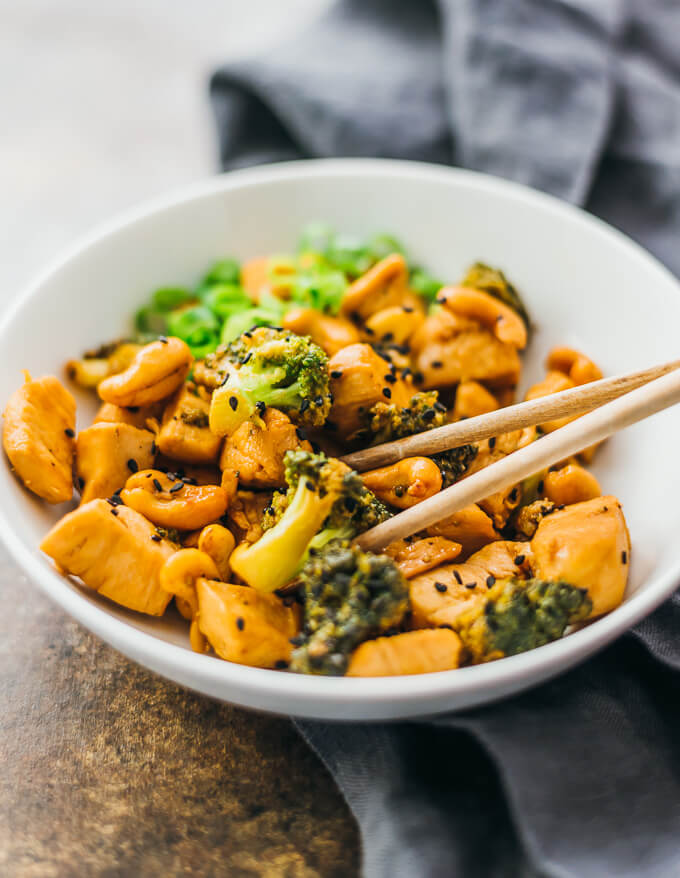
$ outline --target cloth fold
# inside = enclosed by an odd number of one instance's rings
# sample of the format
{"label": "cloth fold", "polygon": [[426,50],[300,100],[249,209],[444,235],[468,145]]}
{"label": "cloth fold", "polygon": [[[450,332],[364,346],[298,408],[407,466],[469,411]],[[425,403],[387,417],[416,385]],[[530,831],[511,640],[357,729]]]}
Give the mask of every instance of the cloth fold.
{"label": "cloth fold", "polygon": [[[306,30],[258,58],[231,64],[213,74],[211,89],[224,168],[302,157],[377,155],[457,164],[514,179],[580,204],[631,235],[680,273],[680,4],[656,0],[339,0]],[[582,666],[530,692],[484,708],[418,722],[346,726],[304,721],[296,725],[330,770],[357,818],[362,839],[364,875],[371,876],[546,876],[582,878],[680,875],[680,598],[678,594],[630,633]]]}

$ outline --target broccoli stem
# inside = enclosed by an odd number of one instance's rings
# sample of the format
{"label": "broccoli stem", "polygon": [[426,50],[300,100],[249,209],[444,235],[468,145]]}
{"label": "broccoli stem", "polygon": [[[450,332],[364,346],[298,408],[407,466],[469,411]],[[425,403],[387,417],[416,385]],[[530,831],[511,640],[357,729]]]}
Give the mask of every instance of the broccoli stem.
{"label": "broccoli stem", "polygon": [[306,556],[308,544],[319,530],[327,517],[336,498],[334,493],[328,492],[322,499],[306,479],[300,479],[294,497],[275,526],[265,532],[259,540],[250,546],[238,546],[229,558],[232,570],[253,588],[263,592],[272,592],[287,584],[297,575]]}

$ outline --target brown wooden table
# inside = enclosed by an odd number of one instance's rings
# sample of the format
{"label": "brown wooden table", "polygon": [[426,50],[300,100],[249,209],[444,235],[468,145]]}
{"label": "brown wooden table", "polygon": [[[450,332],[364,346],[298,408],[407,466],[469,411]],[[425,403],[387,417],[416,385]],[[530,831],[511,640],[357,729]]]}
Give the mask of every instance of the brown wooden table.
{"label": "brown wooden table", "polygon": [[328,773],[287,720],[264,716],[210,701],[163,680],[133,664],[84,630],[28,583],[2,551],[0,559],[0,875],[10,878],[60,878],[64,876],[252,876],[347,878],[358,873],[357,831],[347,808]]}

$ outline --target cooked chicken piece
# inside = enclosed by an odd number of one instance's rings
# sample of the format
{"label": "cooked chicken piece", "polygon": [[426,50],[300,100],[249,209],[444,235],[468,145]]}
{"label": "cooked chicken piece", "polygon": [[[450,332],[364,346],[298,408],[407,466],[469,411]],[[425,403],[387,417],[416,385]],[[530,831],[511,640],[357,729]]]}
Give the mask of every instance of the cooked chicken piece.
{"label": "cooked chicken piece", "polygon": [[239,484],[253,488],[266,488],[283,487],[285,483],[283,458],[287,451],[302,450],[311,452],[312,446],[305,438],[305,431],[294,426],[286,414],[272,408],[267,408],[263,416],[264,428],[250,421],[244,422],[234,433],[227,437],[221,456],[220,465],[223,470],[238,473]]}
{"label": "cooked chicken piece", "polygon": [[457,634],[450,630],[441,628],[405,632],[389,637],[382,637],[362,643],[351,655],[346,676],[377,677],[384,676],[416,674],[456,669],[459,665],[462,649],[462,644]]}
{"label": "cooked chicken piece", "polygon": [[442,536],[462,545],[462,556],[467,557],[477,551],[490,542],[499,539],[499,535],[494,528],[491,519],[477,504],[473,504],[454,513],[427,529],[427,533],[434,536]]}
{"label": "cooked chicken piece", "polygon": [[627,581],[630,557],[630,538],[620,503],[615,496],[608,495],[568,506],[543,518],[531,542],[533,556],[532,565],[538,577],[548,580],[563,580],[574,586],[586,588],[593,604],[592,617],[611,611],[622,602]]}
{"label": "cooked chicken piece", "polygon": [[351,323],[345,319],[324,314],[313,308],[293,308],[285,314],[282,323],[283,327],[299,335],[307,335],[331,357],[344,347],[360,342],[360,337],[357,328]]}
{"label": "cooked chicken piece", "polygon": [[55,376],[46,376],[34,380],[26,373],[26,382],[10,396],[4,412],[3,446],[13,469],[27,488],[50,503],[60,503],[70,500],[73,492],[72,471],[74,448],[76,402]]}
{"label": "cooked chicken piece", "polygon": [[170,400],[163,414],[161,428],[157,435],[156,442],[161,452],[174,460],[197,464],[209,464],[217,461],[223,439],[209,430],[209,418],[210,404],[192,391],[191,387],[184,384]]}
{"label": "cooked chicken piece", "polygon": [[517,348],[513,345],[499,340],[489,331],[480,325],[443,309],[428,317],[411,339],[411,349],[414,360],[414,368],[423,375],[422,389],[449,387],[471,380],[482,382],[496,388],[517,385],[521,366]]}
{"label": "cooked chicken piece", "polygon": [[230,527],[233,531],[238,541],[244,540],[249,543],[257,541],[262,535],[262,519],[264,508],[271,503],[271,492],[262,492],[239,491],[226,512],[230,522]]}
{"label": "cooked chicken piece", "polygon": [[92,423],[124,423],[142,429],[148,429],[148,421],[159,421],[163,411],[163,402],[143,407],[124,408],[110,403],[102,403]]}
{"label": "cooked chicken piece", "polygon": [[499,403],[495,396],[482,385],[476,381],[464,381],[457,387],[452,419],[457,420],[476,416],[497,410],[499,407]]}
{"label": "cooked chicken piece", "polygon": [[421,539],[409,539],[399,540],[386,547],[384,553],[393,558],[405,578],[409,579],[426,571],[450,561],[458,557],[461,551],[461,545],[443,537],[429,537]]}
{"label": "cooked chicken piece", "polygon": [[508,541],[495,541],[470,557],[467,562],[445,565],[429,571],[410,580],[410,591],[413,625],[417,628],[450,624],[463,609],[467,609],[484,599],[486,592],[498,579],[516,575],[529,560],[530,548],[528,543]]}
{"label": "cooked chicken piece", "polygon": [[272,594],[262,594],[249,587],[222,583],[198,578],[196,585],[199,606],[198,623],[200,629],[218,655],[225,660],[251,666],[267,668],[286,667],[292,651],[290,639],[299,632],[299,620],[298,607],[285,605],[283,600]]}
{"label": "cooked chicken piece", "polygon": [[131,473],[152,467],[155,460],[154,434],[147,430],[142,430],[125,423],[107,423],[101,422],[79,432],[76,445],[76,473],[81,496],[81,505],[97,498],[107,498],[122,489]]}
{"label": "cooked chicken piece", "polygon": [[365,323],[365,332],[371,339],[383,344],[393,343],[398,344],[405,344],[425,321],[425,315],[422,307],[416,308],[410,305],[399,304],[388,307],[374,313]]}
{"label": "cooked chicken piece", "polygon": [[393,376],[390,372],[389,365],[367,344],[355,344],[344,348],[331,358],[328,365],[331,378],[330,385],[333,401],[329,419],[336,425],[341,436],[349,436],[361,427],[360,414],[379,402],[390,402],[400,406],[407,406],[415,392],[410,382]]}
{"label": "cooked chicken piece", "polygon": [[68,514],[55,525],[42,542],[41,549],[55,561],[59,568],[70,574],[80,577],[86,585],[119,604],[133,610],[157,616],[162,615],[172,596],[159,585],[159,572],[166,559],[176,551],[176,546],[164,539],[158,539],[156,528],[140,514],[123,506],[112,506],[103,499],[95,499]]}

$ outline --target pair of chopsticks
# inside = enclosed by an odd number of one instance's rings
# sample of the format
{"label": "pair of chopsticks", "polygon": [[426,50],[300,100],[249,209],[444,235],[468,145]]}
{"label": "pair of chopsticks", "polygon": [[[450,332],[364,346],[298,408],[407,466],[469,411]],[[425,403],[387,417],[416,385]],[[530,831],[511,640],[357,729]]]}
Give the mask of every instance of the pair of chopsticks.
{"label": "pair of chopsticks", "polygon": [[341,459],[357,471],[384,466],[415,455],[430,455],[465,444],[563,417],[583,415],[577,419],[397,515],[362,534],[356,541],[364,550],[379,551],[394,541],[421,531],[461,509],[511,485],[576,453],[626,427],[680,402],[680,360],[637,372],[604,379],[417,434],[399,440],[346,455]]}

